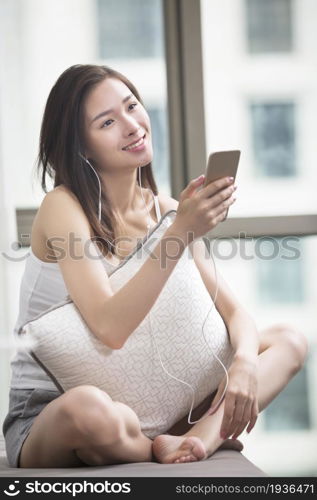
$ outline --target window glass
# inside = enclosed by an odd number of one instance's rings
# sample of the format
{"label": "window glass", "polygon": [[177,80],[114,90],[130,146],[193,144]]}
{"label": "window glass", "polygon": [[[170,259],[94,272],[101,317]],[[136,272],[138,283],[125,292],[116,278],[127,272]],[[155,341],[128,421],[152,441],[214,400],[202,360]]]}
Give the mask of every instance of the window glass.
{"label": "window glass", "polygon": [[296,175],[295,160],[295,124],[294,109],[295,107],[293,103],[252,103],[250,106],[254,163],[254,175],[260,175],[270,177],[287,177]]}
{"label": "window glass", "polygon": [[282,239],[264,238],[256,240],[262,244],[257,247],[258,257],[256,265],[257,269],[257,286],[258,302],[262,304],[287,304],[303,302],[305,298],[305,285],[304,264],[305,260],[304,250],[305,238],[286,237]]}
{"label": "window glass", "polygon": [[[204,238],[207,245],[206,253],[208,257],[207,249],[211,252],[218,270],[232,288],[237,298],[250,312],[255,319],[259,328],[264,328],[276,322],[286,322],[292,324],[300,330],[305,330],[307,337],[315,328],[315,304],[317,300],[317,282],[314,271],[314,260],[317,250],[317,236],[307,236],[303,237],[287,236],[280,238],[264,236],[256,238],[217,238],[209,240]],[[214,267],[210,256],[210,268]]]}
{"label": "window glass", "polygon": [[[201,0],[202,45],[206,136],[206,153],[222,150],[241,149],[241,155],[236,181],[236,201],[229,211],[227,228],[243,232],[243,223],[238,227],[237,217],[247,217],[254,228],[261,217],[317,214],[317,155],[315,125],[317,94],[316,66],[317,60],[317,2],[278,0]],[[217,267],[239,301],[250,314],[261,334],[268,328],[285,322],[304,334],[310,344],[311,360],[274,402],[260,415],[254,433],[246,438],[246,453],[264,470],[273,475],[293,471],[304,475],[316,469],[315,443],[317,430],[313,410],[316,406],[315,375],[316,357],[316,317],[317,285],[315,259],[317,248],[317,236],[307,236],[292,244],[299,252],[298,258],[291,260],[283,259],[281,254],[265,259],[265,253],[271,254],[273,244],[281,250],[286,238],[277,238],[265,241],[247,236],[239,239],[211,240]],[[293,439],[296,439],[296,455],[292,455]],[[268,431],[283,428],[285,432],[277,434]],[[293,217],[288,219],[291,237]],[[290,451],[285,461],[285,449],[288,445]],[[305,461],[298,461],[298,454],[305,456]],[[253,454],[249,454],[249,443]]]}
{"label": "window glass", "polygon": [[308,361],[303,369],[293,378],[287,386],[272,402],[264,411],[264,426],[267,431],[279,431],[283,432],[299,430],[303,430],[310,429],[311,426],[309,408],[308,379],[307,379]]}
{"label": "window glass", "polygon": [[[316,332],[316,322],[317,280],[315,279],[314,262],[317,249],[317,236],[307,236],[299,238],[295,237],[271,238],[266,237],[256,238],[233,238],[206,240],[207,245],[215,260],[217,270],[229,285],[238,301],[244,306],[254,320],[259,332],[274,325],[286,323],[304,334],[309,344],[308,357],[303,368],[264,411],[259,414],[258,432],[254,438],[255,448],[259,450],[256,456],[261,461],[262,450],[259,446],[259,438],[265,440],[266,431],[280,430],[291,431],[312,429],[316,433],[316,424],[312,417],[312,409],[316,404],[315,377],[314,372],[317,365]],[[309,448],[308,452],[313,454],[313,448]],[[213,268],[212,259],[209,266]],[[293,439],[291,433],[288,439]]]}
{"label": "window glass", "polygon": [[108,59],[120,58],[127,59],[134,59],[142,57],[163,57],[163,49],[161,40],[162,36],[161,0],[98,0],[99,49],[101,58]]}
{"label": "window glass", "polygon": [[[316,23],[311,20],[317,19],[317,2],[302,0],[298,2],[271,0],[245,1],[201,0],[202,43],[206,138],[206,154],[220,150],[241,149],[241,155],[236,179],[238,187],[236,203],[230,208],[230,217],[278,215],[299,215],[316,213],[317,155],[315,125],[317,94],[316,68],[317,60],[317,36]],[[252,17],[252,38],[263,39],[262,49],[251,52],[247,44]],[[296,43],[277,44],[278,37],[285,39],[288,33],[296,33]],[[274,45],[274,51],[265,51],[265,43]],[[280,50],[282,46],[289,47],[287,52]]]}
{"label": "window glass", "polygon": [[250,52],[259,53],[283,51],[290,51],[292,47],[292,0],[246,0],[248,35],[248,44]]}
{"label": "window glass", "polygon": [[155,172],[155,178],[158,185],[167,192],[170,189],[166,182],[169,176],[167,160],[168,154],[168,144],[166,116],[166,110],[160,108],[148,109],[147,110],[149,114],[151,122],[153,147],[154,153],[153,164],[153,168]]}

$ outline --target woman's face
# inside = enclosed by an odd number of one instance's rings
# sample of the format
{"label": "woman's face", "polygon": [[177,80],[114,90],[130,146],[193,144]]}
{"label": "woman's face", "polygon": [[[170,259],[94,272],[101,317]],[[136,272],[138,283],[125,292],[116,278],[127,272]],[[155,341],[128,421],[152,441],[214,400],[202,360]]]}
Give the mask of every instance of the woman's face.
{"label": "woman's face", "polygon": [[153,156],[150,121],[146,110],[123,82],[115,78],[107,78],[93,88],[86,98],[84,105],[85,127],[85,140],[86,144],[85,155],[93,160],[99,168],[109,171],[120,168],[144,166],[151,162]]}

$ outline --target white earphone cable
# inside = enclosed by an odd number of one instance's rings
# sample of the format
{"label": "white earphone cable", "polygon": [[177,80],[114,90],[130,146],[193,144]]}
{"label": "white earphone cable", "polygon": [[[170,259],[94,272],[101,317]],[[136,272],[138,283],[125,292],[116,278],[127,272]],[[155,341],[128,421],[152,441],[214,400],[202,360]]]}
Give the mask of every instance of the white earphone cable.
{"label": "white earphone cable", "polygon": [[151,216],[146,204],[146,202],[145,202],[142,190],[141,179],[141,167],[138,167],[139,183],[139,184],[141,191],[141,195],[146,209],[148,213],[148,217],[147,230],[147,238],[149,233],[150,228],[150,224]]}
{"label": "white earphone cable", "polygon": [[101,185],[99,177],[93,166],[91,164],[88,159],[84,157],[80,152],[79,155],[90,167],[91,167],[95,174],[97,178],[99,185],[99,192],[98,201],[99,199],[98,206],[98,219],[100,223],[101,221]]}

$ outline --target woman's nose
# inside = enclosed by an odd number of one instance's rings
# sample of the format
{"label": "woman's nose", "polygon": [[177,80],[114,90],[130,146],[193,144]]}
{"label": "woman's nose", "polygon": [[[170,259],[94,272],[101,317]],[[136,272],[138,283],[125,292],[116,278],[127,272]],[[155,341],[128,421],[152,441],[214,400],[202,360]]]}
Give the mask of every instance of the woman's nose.
{"label": "woman's nose", "polygon": [[127,136],[129,136],[137,133],[140,128],[141,128],[138,122],[133,117],[129,116],[128,115],[125,119],[124,124],[124,134]]}

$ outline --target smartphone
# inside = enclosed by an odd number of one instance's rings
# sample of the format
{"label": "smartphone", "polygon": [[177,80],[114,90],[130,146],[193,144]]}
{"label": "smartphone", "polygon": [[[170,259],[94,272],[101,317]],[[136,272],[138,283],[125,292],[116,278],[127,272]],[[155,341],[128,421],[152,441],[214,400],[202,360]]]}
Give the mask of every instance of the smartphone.
{"label": "smartphone", "polygon": [[233,177],[235,180],[240,157],[240,150],[229,150],[227,151],[220,151],[211,153],[209,156],[205,174],[205,181],[203,187],[207,186],[211,182],[223,177]]}
{"label": "smartphone", "polygon": [[[205,174],[205,181],[202,187],[203,188],[211,182],[223,177],[233,177],[235,180],[236,176],[241,152],[240,150],[229,150],[227,151],[220,151],[211,153],[209,156]],[[226,213],[226,218],[228,214],[228,209]]]}

